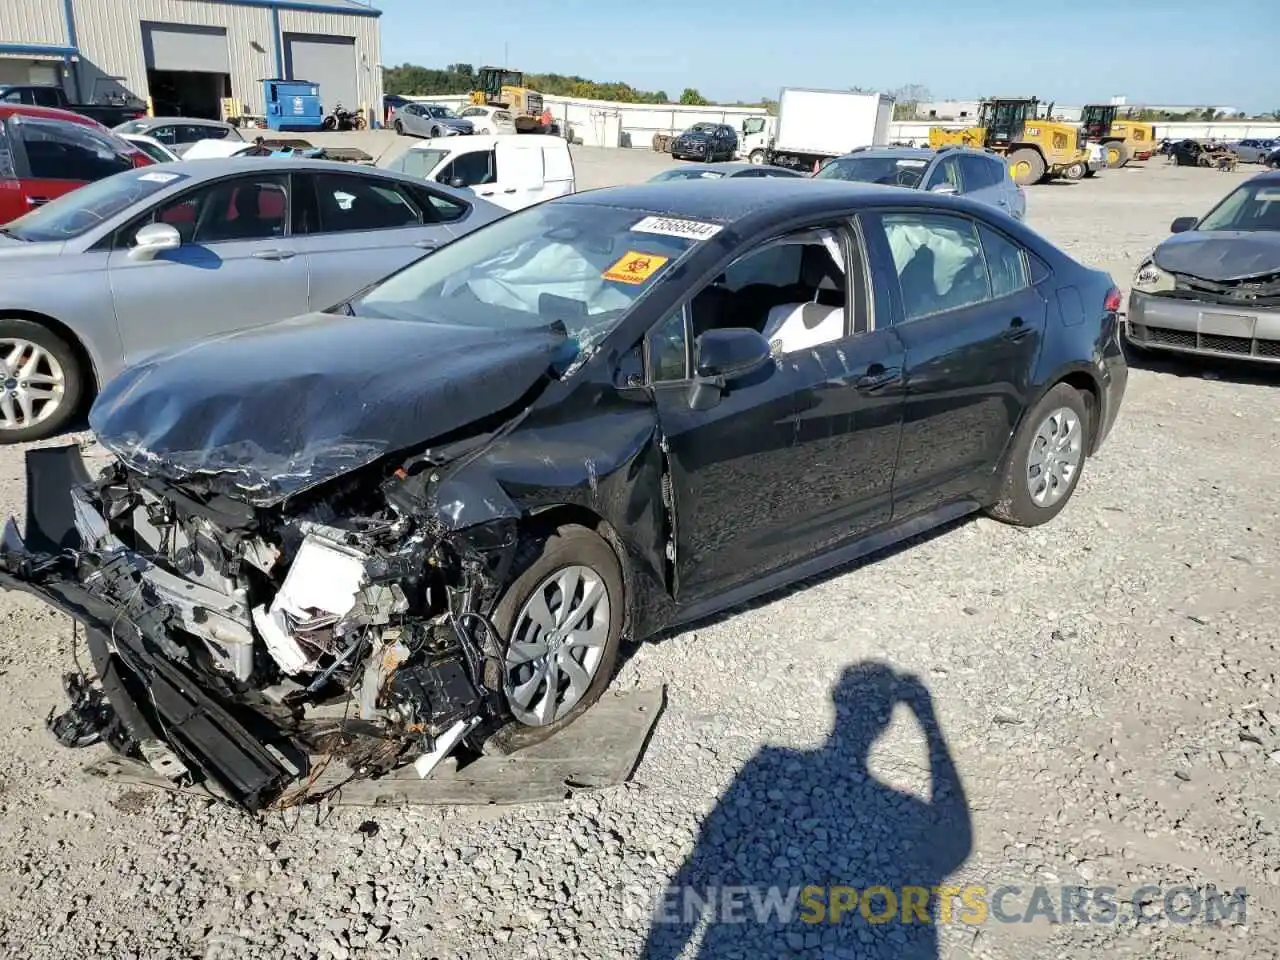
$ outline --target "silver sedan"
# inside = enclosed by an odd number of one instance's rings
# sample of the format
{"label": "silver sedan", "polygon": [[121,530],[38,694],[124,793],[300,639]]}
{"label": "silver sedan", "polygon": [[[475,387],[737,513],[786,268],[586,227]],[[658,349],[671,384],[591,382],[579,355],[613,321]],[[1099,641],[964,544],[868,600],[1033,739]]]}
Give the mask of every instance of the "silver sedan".
{"label": "silver sedan", "polygon": [[0,444],[36,440],[59,431],[106,380],[158,351],[203,338],[331,307],[441,245],[507,213],[472,194],[389,171],[332,161],[238,158],[227,160],[197,160],[131,170],[80,188],[0,228]]}

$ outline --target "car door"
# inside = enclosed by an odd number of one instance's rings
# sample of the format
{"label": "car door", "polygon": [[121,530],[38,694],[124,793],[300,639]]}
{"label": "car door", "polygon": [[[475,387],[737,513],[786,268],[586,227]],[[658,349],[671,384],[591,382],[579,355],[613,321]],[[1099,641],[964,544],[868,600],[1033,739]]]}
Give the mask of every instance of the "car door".
{"label": "car door", "polygon": [[427,186],[410,186],[384,178],[343,172],[294,175],[296,244],[307,260],[310,279],[308,308],[320,311],[345,300],[360,289],[418,259],[453,237],[449,224],[462,220],[470,211],[466,205]]}
{"label": "car door", "polygon": [[88,126],[78,123],[27,117],[13,117],[8,124],[10,146],[18,173],[18,191],[23,213],[42,205],[83,185],[133,168],[133,159],[120,153],[119,141]]}
{"label": "car door", "polygon": [[1031,395],[1034,372],[1044,336],[1048,307],[1039,289],[1030,283],[1029,253],[983,220],[938,209],[917,208],[883,213],[867,219],[867,232],[880,283],[895,297],[894,320],[905,351],[905,412],[893,494],[895,520],[974,495],[990,482]]}
{"label": "car door", "polygon": [[500,168],[495,148],[460,151],[453,159],[440,170],[435,179],[439,182],[458,188],[468,189],[491,202],[499,203],[498,186]]}
{"label": "car door", "polygon": [[[153,208],[116,233],[108,265],[114,307],[126,360],[133,364],[158,351],[181,343],[306,313],[308,309],[309,265],[290,229],[290,189],[288,172],[250,173],[202,184]],[[156,222],[174,225],[183,241],[180,247],[149,260],[132,260],[128,255],[138,228]]]}
{"label": "car door", "polygon": [[923,185],[923,189],[927,191],[934,191],[939,187],[945,185],[946,192],[960,194],[963,190],[963,184],[957,155],[953,153],[938,159]]}
{"label": "car door", "polygon": [[[839,540],[888,521],[902,399],[888,382],[860,393],[856,383],[870,371],[902,367],[894,330],[869,331],[865,280],[848,278],[857,242],[845,225],[837,221],[754,246],[651,331],[647,344],[649,380],[659,415],[670,472],[675,532],[676,597],[683,605],[722,592],[810,556]],[[696,409],[690,402],[697,338],[709,329],[746,326],[775,337],[775,358],[763,369],[729,388],[714,406]]]}
{"label": "car door", "polygon": [[999,176],[1001,172],[987,156],[975,153],[964,153],[955,158],[959,165],[960,181],[963,187],[960,194],[969,198],[998,208],[1005,212],[1009,212],[1009,200]]}
{"label": "car door", "polygon": [[507,209],[516,210],[532,205],[544,199],[545,185],[545,166],[542,147],[537,143],[530,145],[526,138],[514,137],[499,140],[495,147],[498,174],[497,182],[493,185],[495,192],[489,199]]}

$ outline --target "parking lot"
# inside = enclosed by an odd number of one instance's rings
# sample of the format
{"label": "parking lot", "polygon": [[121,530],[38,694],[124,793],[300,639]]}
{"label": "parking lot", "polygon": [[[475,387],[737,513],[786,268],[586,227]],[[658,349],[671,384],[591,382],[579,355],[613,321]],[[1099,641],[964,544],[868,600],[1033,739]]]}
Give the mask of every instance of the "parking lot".
{"label": "parking lot", "polygon": [[[58,678],[70,660],[71,623],[30,598],[1,594],[0,719],[0,953],[24,957],[675,957],[635,909],[645,893],[659,894],[692,855],[699,878],[714,877],[723,856],[763,884],[888,884],[902,849],[955,840],[958,864],[947,884],[1021,887],[1004,909],[1020,919],[938,924],[938,957],[1263,957],[1280,955],[1280,632],[1280,456],[1280,370],[1197,363],[1135,363],[1118,424],[1063,515],[1032,531],[974,519],[724,619],[628,651],[617,688],[666,686],[668,704],[631,784],[558,803],[496,808],[324,809],[254,820],[228,808],[85,778],[80,767],[107,750],[65,751],[44,731],[44,717],[64,702]],[[1201,213],[1257,167],[1228,174],[1155,162],[1028,189],[1028,222],[1080,260],[1110,271],[1121,288],[1176,215]],[[1117,888],[1121,904],[1138,888],[1206,887],[1248,890],[1245,922],[1172,921],[1056,922],[1027,908],[1034,887],[1049,889],[1060,920],[1059,889],[1068,884]],[[906,704],[877,698],[875,662],[919,678],[933,704],[958,783],[937,795],[945,770]],[[649,151],[575,149],[579,190],[642,180],[674,162]],[[795,924],[790,955],[867,957],[837,924]],[[25,492],[21,447],[0,448],[0,511],[22,514]],[[791,868],[817,842],[843,863],[840,877],[798,877]],[[376,132],[329,136],[385,157],[410,142]],[[869,789],[854,801],[834,788],[838,771],[866,760]],[[951,812],[932,836],[919,810],[929,802]],[[951,836],[956,814],[972,821],[971,840]],[[846,702],[837,721],[831,690],[844,676]]]}

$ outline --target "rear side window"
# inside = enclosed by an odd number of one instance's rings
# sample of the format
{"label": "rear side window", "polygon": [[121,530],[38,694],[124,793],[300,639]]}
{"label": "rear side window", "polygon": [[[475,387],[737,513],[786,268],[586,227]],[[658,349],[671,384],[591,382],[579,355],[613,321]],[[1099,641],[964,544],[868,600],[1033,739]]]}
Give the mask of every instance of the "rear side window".
{"label": "rear side window", "polygon": [[458,220],[465,216],[469,209],[467,205],[451,198],[447,198],[433,192],[427,188],[419,187],[415,185],[408,188],[414,199],[422,210],[424,221],[428,223],[449,222]]}
{"label": "rear side window", "polygon": [[1003,174],[1003,165],[996,162],[986,157],[975,155],[964,155],[958,158],[961,166],[961,173],[966,192],[987,188],[998,185]]}
{"label": "rear side window", "polygon": [[0,119],[0,179],[12,179],[16,177],[16,172],[6,130],[6,123]]}
{"label": "rear side window", "polygon": [[32,99],[35,105],[50,107],[59,107],[62,101],[59,95],[59,89],[52,87],[38,87],[32,89]]}
{"label": "rear side window", "polygon": [[1025,289],[1029,284],[1028,272],[1023,250],[1020,246],[996,231],[980,223],[978,230],[991,284],[992,296],[997,299]]}
{"label": "rear side window", "polygon": [[318,218],[320,231],[325,233],[379,230],[415,226],[420,223],[418,212],[405,196],[393,184],[374,181],[363,177],[334,174],[319,174],[314,177],[318,198]]}
{"label": "rear side window", "polygon": [[12,124],[11,131],[16,130],[21,138],[32,178],[92,182],[133,168],[131,152],[122,141],[81,124],[25,118],[20,123]]}

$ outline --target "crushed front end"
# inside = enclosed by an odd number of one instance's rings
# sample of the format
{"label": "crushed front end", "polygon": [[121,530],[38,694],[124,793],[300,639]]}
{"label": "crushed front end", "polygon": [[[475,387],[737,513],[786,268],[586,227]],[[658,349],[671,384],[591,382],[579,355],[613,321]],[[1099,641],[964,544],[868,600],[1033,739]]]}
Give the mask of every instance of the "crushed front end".
{"label": "crushed front end", "polygon": [[316,798],[320,782],[332,784],[334,764],[346,777],[375,776],[412,762],[423,777],[465,738],[474,743],[502,722],[504,704],[499,639],[483,614],[506,574],[518,540],[515,519],[498,519],[456,533],[416,508],[427,481],[400,468],[383,477],[359,471],[293,503],[260,508],[193,484],[154,479],[112,460],[92,479],[75,445],[29,451],[27,463],[29,502],[25,535],[10,520],[0,555],[0,586],[31,592],[84,625],[95,676],[69,674],[64,681],[73,706],[49,724],[62,743],[77,746],[103,741],[179,785],[198,784],[244,808],[258,810]]}

